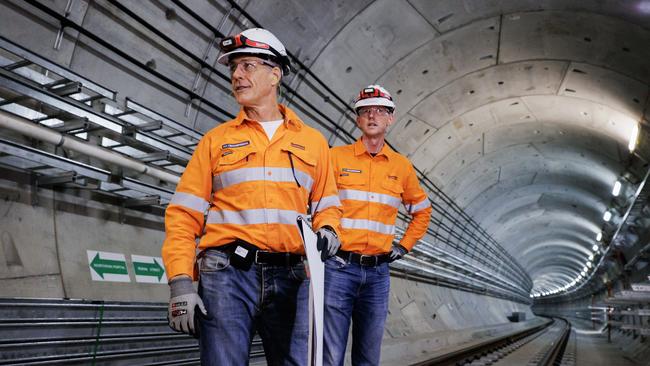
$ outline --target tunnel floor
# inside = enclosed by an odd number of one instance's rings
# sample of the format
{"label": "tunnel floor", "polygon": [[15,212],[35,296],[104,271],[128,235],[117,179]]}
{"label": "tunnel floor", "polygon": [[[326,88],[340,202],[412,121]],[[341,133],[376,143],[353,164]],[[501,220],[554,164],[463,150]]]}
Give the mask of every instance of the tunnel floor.
{"label": "tunnel floor", "polygon": [[599,329],[594,330],[592,326],[591,322],[572,319],[572,326],[575,328],[577,344],[576,361],[576,366],[608,366],[612,365],[621,366],[636,366],[640,364],[624,358],[621,348],[615,343],[607,343],[607,331],[599,332]]}

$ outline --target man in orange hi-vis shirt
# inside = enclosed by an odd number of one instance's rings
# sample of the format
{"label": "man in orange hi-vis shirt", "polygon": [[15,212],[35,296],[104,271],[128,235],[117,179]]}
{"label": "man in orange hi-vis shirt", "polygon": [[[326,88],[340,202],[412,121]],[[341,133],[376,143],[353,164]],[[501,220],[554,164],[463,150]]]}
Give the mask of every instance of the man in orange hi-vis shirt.
{"label": "man in orange hi-vis shirt", "polygon": [[[255,330],[261,335],[268,365],[307,365],[309,329],[308,294],[309,285],[303,261],[304,249],[296,217],[312,215],[324,256],[335,253],[339,246],[337,234],[341,213],[327,141],[319,132],[303,123],[293,111],[277,102],[278,86],[283,76],[290,72],[290,65],[285,48],[279,40],[267,30],[255,28],[221,41],[222,54],[217,61],[230,67],[232,93],[242,108],[237,117],[209,131],[200,141],[184,172],[166,212],[166,237],[162,250],[171,292],[168,314],[171,328],[198,336],[202,365],[248,365],[251,341]],[[193,281],[199,277],[198,293],[194,288]],[[195,239],[200,237],[198,251]]]}
{"label": "man in orange hi-vis shirt", "polygon": [[[385,320],[387,315],[390,283],[388,263],[404,256],[426,232],[432,210],[428,197],[420,186],[414,169],[407,158],[397,153],[384,143],[387,128],[393,123],[395,105],[390,94],[381,86],[371,85],[361,91],[354,106],[357,113],[357,125],[364,135],[353,144],[332,148],[333,166],[343,210],[341,222],[341,248],[336,255],[325,262],[325,300],[324,365],[343,365],[349,329],[352,320],[352,347],[351,356],[353,365],[378,365]],[[404,204],[406,210],[413,218],[399,244],[393,244],[396,218],[400,204]]]}

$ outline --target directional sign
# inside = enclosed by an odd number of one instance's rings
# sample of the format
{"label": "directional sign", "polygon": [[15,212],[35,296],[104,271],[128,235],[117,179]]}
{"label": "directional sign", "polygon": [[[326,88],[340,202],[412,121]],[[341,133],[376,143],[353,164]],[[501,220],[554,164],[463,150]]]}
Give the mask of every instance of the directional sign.
{"label": "directional sign", "polygon": [[161,257],[153,257],[147,256],[131,255],[136,281],[142,283],[154,283],[167,284],[167,278]]}
{"label": "directional sign", "polygon": [[127,268],[125,254],[87,250],[88,261],[92,280],[97,281],[126,282],[130,282],[130,279]]}

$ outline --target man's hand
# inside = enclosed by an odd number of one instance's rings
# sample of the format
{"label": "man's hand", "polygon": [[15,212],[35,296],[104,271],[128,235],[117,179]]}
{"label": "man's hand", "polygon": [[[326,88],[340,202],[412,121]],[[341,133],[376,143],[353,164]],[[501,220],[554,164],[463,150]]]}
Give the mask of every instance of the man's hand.
{"label": "man's hand", "polygon": [[401,259],[408,251],[402,246],[398,244],[399,245],[393,245],[393,246],[389,255],[390,262],[392,262]]}
{"label": "man's hand", "polygon": [[185,276],[174,277],[170,282],[170,300],[168,310],[168,319],[170,327],[176,331],[186,333],[197,338],[199,335],[199,328],[197,315],[207,319],[208,315],[203,303],[192,285],[192,279]]}
{"label": "man's hand", "polygon": [[328,258],[334,256],[340,248],[340,242],[336,234],[332,228],[328,226],[324,226],[317,231],[317,248],[321,253],[321,258],[323,262]]}

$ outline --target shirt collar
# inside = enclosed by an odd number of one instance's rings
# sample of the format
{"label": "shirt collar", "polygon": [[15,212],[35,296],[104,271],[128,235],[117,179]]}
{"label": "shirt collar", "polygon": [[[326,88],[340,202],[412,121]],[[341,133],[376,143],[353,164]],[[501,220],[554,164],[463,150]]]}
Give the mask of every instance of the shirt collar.
{"label": "shirt collar", "polygon": [[[284,117],[283,125],[287,128],[293,129],[297,131],[301,129],[304,123],[300,119],[291,109],[282,104],[278,104],[278,109]],[[240,126],[247,121],[254,121],[249,118],[242,107],[234,120],[236,126]]]}
{"label": "shirt collar", "polygon": [[[363,142],[361,138],[360,138],[353,144],[354,150],[354,154],[355,156],[359,156],[365,153],[371,154],[367,152],[367,151],[366,147]],[[385,141],[384,144],[381,149],[376,155],[378,156],[382,155],[386,157],[386,158],[390,160],[390,158],[394,152],[392,148],[391,149]]]}

